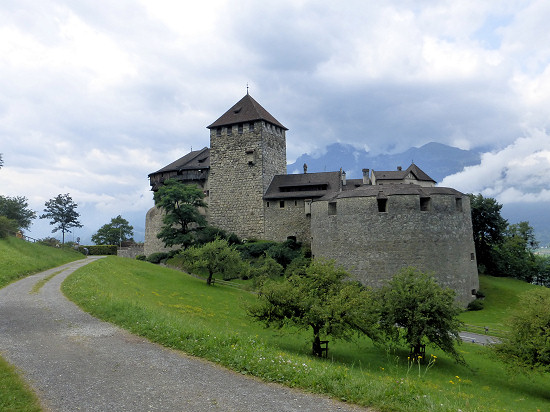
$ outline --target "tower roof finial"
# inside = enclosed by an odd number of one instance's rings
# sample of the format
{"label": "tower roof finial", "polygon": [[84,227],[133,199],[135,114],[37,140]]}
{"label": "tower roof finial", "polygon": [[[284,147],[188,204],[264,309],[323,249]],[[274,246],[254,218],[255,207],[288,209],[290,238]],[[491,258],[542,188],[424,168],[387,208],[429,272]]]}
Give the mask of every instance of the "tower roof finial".
{"label": "tower roof finial", "polygon": [[246,86],[247,92],[247,96],[249,93],[249,88],[248,81]]}

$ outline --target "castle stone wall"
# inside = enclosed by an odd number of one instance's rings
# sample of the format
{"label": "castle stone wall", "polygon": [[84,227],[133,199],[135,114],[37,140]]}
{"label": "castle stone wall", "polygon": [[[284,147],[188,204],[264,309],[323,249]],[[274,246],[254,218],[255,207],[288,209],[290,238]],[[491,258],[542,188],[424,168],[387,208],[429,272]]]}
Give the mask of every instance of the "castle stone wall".
{"label": "castle stone wall", "polygon": [[433,272],[441,285],[455,290],[457,294],[457,301],[465,305],[473,299],[472,292],[479,288],[477,268],[471,223],[469,198],[463,195],[459,208],[455,195],[436,195],[431,198],[430,211],[420,211],[420,199],[418,195],[397,195],[387,197],[387,212],[379,212],[376,197],[360,197],[340,198],[329,206],[329,201],[313,201],[311,226],[312,242],[312,252],[314,256],[334,259],[365,284],[375,287],[380,287],[402,268],[412,266],[424,271]]}
{"label": "castle stone wall", "polygon": [[147,256],[157,252],[167,252],[171,250],[179,249],[179,247],[166,248],[163,241],[156,236],[160,231],[163,225],[162,221],[164,214],[162,210],[156,206],[149,209],[146,215],[145,233],[145,237],[143,254]]}
{"label": "castle stone wall", "polygon": [[264,238],[265,222],[263,196],[274,175],[286,173],[286,146],[284,130],[274,128],[264,122],[257,121],[254,125],[254,129],[250,130],[248,123],[244,123],[240,134],[237,124],[232,127],[230,134],[225,126],[220,134],[213,128],[210,133],[211,148],[210,155],[210,167],[209,186],[210,224],[236,234],[242,238]]}
{"label": "castle stone wall", "polygon": [[272,200],[264,202],[266,223],[265,226],[265,239],[276,241],[284,241],[290,236],[294,236],[301,243],[311,244],[310,219],[310,214],[306,214],[305,207],[305,203],[303,199],[295,200],[291,199],[289,200]]}

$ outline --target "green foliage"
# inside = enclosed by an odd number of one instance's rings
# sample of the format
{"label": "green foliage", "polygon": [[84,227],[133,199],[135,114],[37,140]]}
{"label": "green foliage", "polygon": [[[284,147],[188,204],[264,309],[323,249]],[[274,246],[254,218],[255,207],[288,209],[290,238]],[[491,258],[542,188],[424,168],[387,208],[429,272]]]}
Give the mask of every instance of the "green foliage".
{"label": "green foliage", "polygon": [[203,245],[211,242],[217,239],[224,239],[228,241],[229,245],[237,245],[241,243],[241,241],[238,236],[233,233],[228,234],[227,232],[222,229],[216,227],[210,226],[206,226],[195,229],[195,234],[194,245]]}
{"label": "green foliage", "polygon": [[86,254],[85,248],[88,250],[88,255],[117,255],[117,249],[118,249],[116,245],[90,245],[86,246],[82,245],[77,248],[81,253]]}
{"label": "green foliage", "polygon": [[193,226],[204,226],[206,223],[206,219],[200,212],[200,208],[206,208],[207,204],[204,201],[204,192],[196,185],[187,185],[175,179],[168,179],[164,183],[154,194],[155,204],[164,211],[163,226],[157,235],[158,239],[162,239],[166,247],[170,246],[179,245],[186,247],[192,244],[194,240],[191,230]]}
{"label": "green foliage", "polygon": [[266,254],[274,259],[281,265],[285,268],[295,259],[301,256],[301,252],[300,250],[301,244],[294,240],[290,239],[282,243],[277,243],[273,245],[267,249]]}
{"label": "green foliage", "polygon": [[304,328],[311,328],[313,333],[312,352],[314,356],[321,356],[321,335],[344,339],[349,339],[357,332],[361,332],[373,338],[376,336],[375,331],[376,318],[371,305],[371,291],[354,282],[346,281],[350,275],[341,268],[335,266],[334,262],[314,260],[304,274],[289,276],[282,282],[266,281],[260,288],[257,302],[246,309],[253,319],[264,323],[266,327],[273,326],[280,328],[287,325],[292,325]]}
{"label": "green foliage", "polygon": [[467,310],[470,311],[478,311],[483,309],[484,307],[484,305],[483,300],[479,299],[476,299],[472,301],[467,305]]}
{"label": "green foliage", "polygon": [[151,263],[158,264],[167,259],[168,259],[169,255],[167,252],[157,252],[147,256],[146,260]]}
{"label": "green foliage", "polygon": [[189,248],[181,252],[181,258],[183,267],[187,270],[193,272],[197,271],[199,272],[206,271],[208,275],[207,280],[208,285],[212,284],[213,275],[219,275],[225,280],[235,279],[240,277],[247,278],[250,270],[249,265],[241,259],[239,252],[233,247],[229,245],[228,241],[224,239],[217,239],[200,247],[197,246]]}
{"label": "green foliage", "polygon": [[249,277],[256,277],[265,276],[269,278],[275,278],[280,277],[283,273],[283,267],[279,263],[269,256],[264,256],[259,258],[251,268]]}
{"label": "green foliage", "polygon": [[146,261],[146,256],[141,254],[140,255],[136,255],[135,259],[141,261]]}
{"label": "green foliage", "polygon": [[[109,257],[80,268],[63,283],[63,292],[93,315],[121,326],[150,340],[223,365],[239,373],[326,395],[382,411],[430,412],[451,411],[491,412],[504,411],[550,410],[548,394],[548,377],[534,373],[512,374],[483,346],[466,343],[460,348],[469,366],[460,365],[435,348],[428,347],[427,352],[437,356],[437,363],[426,373],[423,365],[421,376],[407,364],[407,351],[386,351],[361,335],[352,342],[340,341],[330,344],[329,361],[310,356],[310,332],[289,328],[287,333],[275,333],[250,319],[243,309],[243,303],[254,302],[258,296],[235,288],[222,286],[207,288],[203,281],[177,271],[125,258]],[[535,286],[512,279],[492,278],[495,282],[530,287]],[[487,299],[491,298],[490,288],[483,284]],[[463,312],[471,315],[484,314],[480,312]]]}
{"label": "green foliage", "polygon": [[277,242],[271,241],[248,241],[244,243],[236,246],[236,248],[240,253],[243,259],[248,260],[258,258],[265,255],[268,249],[273,246],[277,244]]}
{"label": "green foliage", "polygon": [[0,287],[7,285],[13,281],[31,274],[83,258],[82,254],[72,249],[54,248],[36,243],[30,243],[14,237],[10,237],[6,239],[0,239]]}
{"label": "green foliage", "polygon": [[16,221],[8,218],[5,216],[0,216],[0,238],[5,238],[16,233],[18,229],[18,225]]}
{"label": "green foliage", "polygon": [[458,319],[461,310],[454,301],[455,292],[448,288],[442,288],[430,274],[423,273],[414,268],[405,268],[394,276],[392,280],[378,291],[377,298],[380,317],[380,326],[385,335],[392,343],[399,344],[405,342],[411,349],[414,357],[419,354],[421,346],[430,343],[435,345],[459,361],[463,359],[454,345],[461,342],[459,331],[462,324]]}
{"label": "green foliage", "polygon": [[507,228],[507,222],[500,214],[502,207],[494,198],[485,198],[480,194],[477,195],[469,194],[471,202],[471,208],[473,232],[475,246],[478,265],[489,273],[492,273],[495,267],[495,258],[493,254],[493,246],[499,244],[503,241],[506,228]]}
{"label": "green foliage", "polygon": [[545,371],[550,371],[550,289],[540,287],[524,293],[520,298],[520,304],[510,322],[511,331],[507,338],[505,338],[501,344],[496,346],[497,353],[501,354],[504,361],[517,364],[523,367],[539,369]]}
{"label": "green foliage", "polygon": [[68,194],[63,195],[61,194],[46,202],[44,211],[45,213],[40,216],[40,219],[50,219],[50,225],[56,225],[52,231],[53,234],[59,230],[62,232],[62,243],[64,243],[65,233],[70,233],[70,229],[74,227],[82,227],[78,219],[80,215],[76,210],[77,206],[78,206]]}
{"label": "green foliage", "polygon": [[127,220],[118,215],[117,217],[111,219],[111,222],[102,226],[90,239],[97,245],[121,245],[123,242],[131,240],[133,236],[133,226],[131,226]]}
{"label": "green foliage", "polygon": [[12,197],[7,197],[0,195],[0,216],[4,216],[9,219],[15,221],[17,225],[17,229],[29,229],[33,219],[37,217],[35,212],[29,208],[27,198],[22,196]]}

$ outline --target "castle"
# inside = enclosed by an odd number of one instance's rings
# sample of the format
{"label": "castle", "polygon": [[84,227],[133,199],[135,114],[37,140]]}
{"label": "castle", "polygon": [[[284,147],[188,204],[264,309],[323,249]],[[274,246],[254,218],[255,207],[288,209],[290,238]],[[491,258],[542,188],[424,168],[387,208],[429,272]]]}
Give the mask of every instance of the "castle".
{"label": "castle", "polygon": [[[289,237],[310,244],[313,256],[334,259],[363,283],[375,287],[380,286],[401,268],[411,266],[434,273],[440,284],[456,291],[458,301],[464,305],[473,299],[479,285],[473,238],[469,197],[451,188],[437,187],[435,182],[414,163],[404,170],[400,167],[393,171],[378,171],[363,169],[363,179],[347,179],[344,171],[309,173],[305,164],[303,174],[286,174],[286,128],[247,93],[244,97],[208,127],[210,134],[210,147],[191,152],[148,176],[153,192],[167,179],[172,178],[198,185],[204,192],[208,207],[205,212],[209,224],[237,234],[240,238],[284,241]],[[162,225],[162,212],[154,206],[146,215],[145,255],[166,249],[156,235]]]}

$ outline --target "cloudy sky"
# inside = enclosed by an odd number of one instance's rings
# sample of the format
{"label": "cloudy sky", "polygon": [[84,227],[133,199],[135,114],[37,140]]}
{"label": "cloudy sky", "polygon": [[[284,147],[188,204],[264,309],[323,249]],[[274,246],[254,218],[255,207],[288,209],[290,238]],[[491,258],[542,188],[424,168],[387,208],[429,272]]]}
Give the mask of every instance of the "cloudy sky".
{"label": "cloudy sky", "polygon": [[[432,141],[484,152],[481,164],[441,182],[466,192],[480,192],[502,202],[550,202],[550,140],[548,129],[550,118],[550,3],[546,0],[443,1],[421,0],[356,1],[292,0],[230,2],[223,0],[196,2],[161,0],[119,0],[111,2],[91,0],[3,0],[0,6],[0,149],[5,163],[0,172],[0,195],[27,197],[33,209],[41,213],[46,200],[67,192],[79,205],[83,227],[74,233],[85,242],[98,228],[120,213],[135,227],[136,240],[143,240],[145,211],[153,205],[146,176],[188,152],[209,145],[207,127],[245,94],[248,83],[250,94],[290,130],[287,134],[288,162],[292,162],[302,153],[321,153],[330,142],[349,143],[373,153],[394,153]],[[36,221],[29,235],[40,238],[51,235],[47,221]]]}

